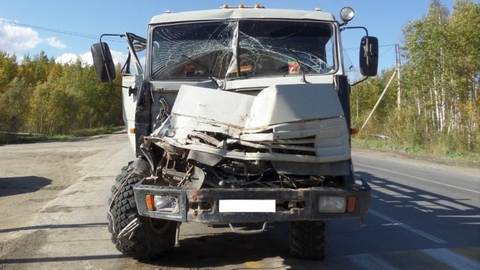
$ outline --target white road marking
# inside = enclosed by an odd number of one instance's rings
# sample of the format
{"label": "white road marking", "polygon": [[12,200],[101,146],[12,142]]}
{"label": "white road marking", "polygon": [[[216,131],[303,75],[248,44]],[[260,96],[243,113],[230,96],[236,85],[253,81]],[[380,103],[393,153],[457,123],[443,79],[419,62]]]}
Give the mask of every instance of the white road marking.
{"label": "white road marking", "polygon": [[468,270],[476,270],[480,269],[480,263],[477,262],[456,253],[448,249],[444,248],[437,249],[431,249],[419,250],[423,253],[449,266],[455,269]]}
{"label": "white road marking", "polygon": [[470,192],[480,194],[480,192],[469,189],[463,188],[456,186],[438,182],[427,179],[406,174],[385,169],[383,169],[376,167],[363,164],[362,164],[355,162],[354,165],[357,165],[374,169],[387,172],[396,174],[408,177],[417,179],[428,182],[453,188]]}
{"label": "white road marking", "polygon": [[480,218],[480,215],[437,215],[437,217],[441,217],[454,218]]}
{"label": "white road marking", "polygon": [[380,269],[385,270],[389,269],[393,270],[397,268],[394,267],[386,261],[376,257],[374,255],[370,254],[358,254],[360,255],[355,255],[347,256],[349,260],[356,264],[356,265],[361,267],[365,269]]}
{"label": "white road marking", "polygon": [[412,227],[408,225],[389,217],[371,209],[369,209],[368,212],[378,217],[388,221],[395,224],[396,225],[408,230],[432,241],[439,244],[444,244],[448,242],[422,231]]}

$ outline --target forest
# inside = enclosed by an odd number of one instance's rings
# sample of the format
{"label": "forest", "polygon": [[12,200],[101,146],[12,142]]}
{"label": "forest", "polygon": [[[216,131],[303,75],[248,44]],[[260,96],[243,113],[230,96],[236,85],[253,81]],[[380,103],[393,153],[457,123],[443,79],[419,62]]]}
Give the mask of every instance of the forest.
{"label": "forest", "polygon": [[[371,139],[380,135],[399,148],[416,152],[420,151],[446,157],[455,153],[480,153],[480,92],[480,4],[465,0],[457,0],[451,12],[438,0],[434,0],[429,3],[428,11],[423,17],[406,25],[403,30],[403,43],[400,47],[401,63],[398,71],[396,67],[381,71],[379,75],[353,87],[351,97],[353,126],[361,128],[393,75],[393,80],[370,120],[360,132],[357,139]],[[394,72],[400,72],[400,78]]]}
{"label": "forest", "polygon": [[[17,132],[47,135],[72,134],[74,131],[108,126],[123,125],[122,115],[121,92],[119,88],[111,84],[99,82],[93,65],[85,65],[79,57],[75,63],[63,64],[57,63],[42,52],[32,58],[27,54],[19,64],[15,55],[10,55],[5,52],[0,52],[0,130],[4,141]],[[121,78],[117,78],[115,83],[121,83]]]}
{"label": "forest", "polygon": [[[422,152],[443,156],[455,153],[480,153],[480,26],[480,4],[467,0],[457,0],[451,12],[438,0],[431,0],[426,15],[405,25],[403,29],[403,37],[400,43],[401,65],[380,71],[378,75],[351,87],[352,125],[360,130],[353,141],[377,140],[405,151]],[[26,54],[20,62],[16,56],[0,51],[0,139],[10,133],[20,132],[46,135],[71,134],[78,130],[101,127],[122,125],[121,90],[109,83],[102,83],[98,80],[93,66],[84,64],[80,58],[75,63],[63,64],[57,63],[43,52],[32,57]],[[385,94],[366,124],[366,120],[384,90]],[[121,85],[119,75],[115,82]],[[386,88],[391,79],[391,84]]]}

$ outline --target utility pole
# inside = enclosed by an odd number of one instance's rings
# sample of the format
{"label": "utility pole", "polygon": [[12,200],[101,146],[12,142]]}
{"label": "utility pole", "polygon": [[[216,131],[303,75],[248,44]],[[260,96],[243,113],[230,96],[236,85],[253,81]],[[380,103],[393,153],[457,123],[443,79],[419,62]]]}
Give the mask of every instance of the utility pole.
{"label": "utility pole", "polygon": [[401,80],[400,70],[401,62],[400,53],[400,49],[398,44],[395,44],[396,59],[396,63],[397,69],[396,67],[397,75],[398,86],[397,93],[397,109],[400,109],[401,107],[401,83],[400,78]]}
{"label": "utility pole", "polygon": [[390,85],[397,71],[395,70],[386,86],[381,94],[374,107],[370,113],[366,120],[362,126],[360,130],[364,130],[363,129],[366,125],[370,118],[373,114],[379,104],[386,92],[386,91]]}

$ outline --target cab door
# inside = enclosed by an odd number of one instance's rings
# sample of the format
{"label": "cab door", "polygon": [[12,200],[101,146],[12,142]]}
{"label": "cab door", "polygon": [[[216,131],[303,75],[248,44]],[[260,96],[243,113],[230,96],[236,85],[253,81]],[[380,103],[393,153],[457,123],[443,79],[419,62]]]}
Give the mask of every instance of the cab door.
{"label": "cab door", "polygon": [[139,92],[142,86],[144,79],[144,66],[146,47],[146,39],[131,33],[126,33],[129,51],[127,59],[121,71],[123,88],[122,89],[123,118],[133,150],[136,151],[135,124],[135,113],[138,100],[140,96]]}

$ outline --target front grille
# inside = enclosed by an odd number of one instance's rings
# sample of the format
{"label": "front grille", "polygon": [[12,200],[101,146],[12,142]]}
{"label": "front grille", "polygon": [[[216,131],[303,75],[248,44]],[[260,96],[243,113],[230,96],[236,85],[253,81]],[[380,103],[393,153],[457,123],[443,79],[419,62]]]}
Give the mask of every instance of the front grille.
{"label": "front grille", "polygon": [[277,140],[271,143],[271,151],[274,153],[290,154],[297,155],[316,156],[315,141],[315,136],[311,136],[309,137],[295,139]]}

